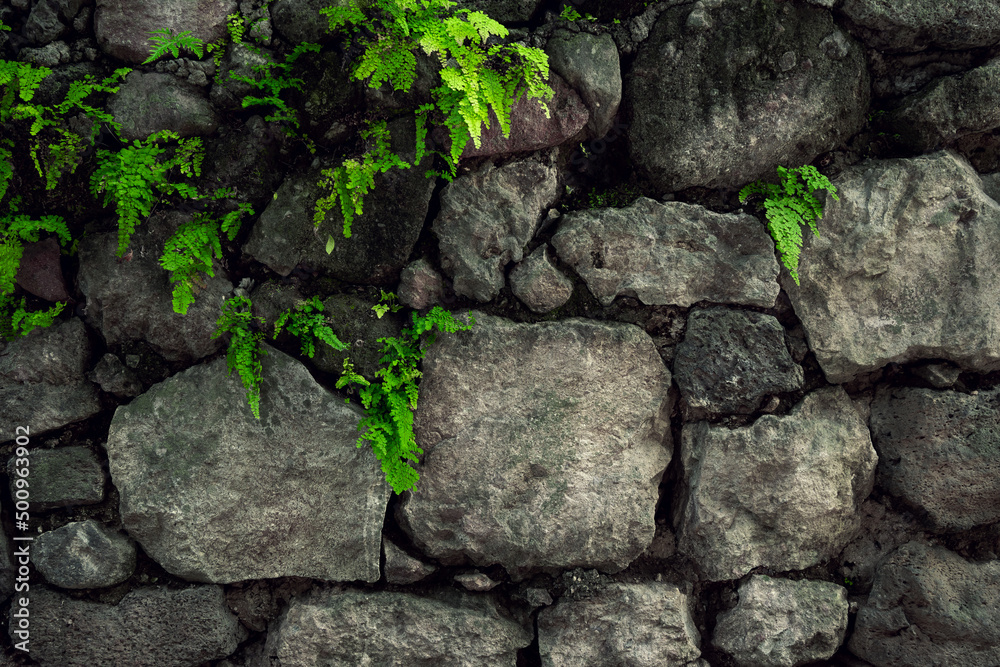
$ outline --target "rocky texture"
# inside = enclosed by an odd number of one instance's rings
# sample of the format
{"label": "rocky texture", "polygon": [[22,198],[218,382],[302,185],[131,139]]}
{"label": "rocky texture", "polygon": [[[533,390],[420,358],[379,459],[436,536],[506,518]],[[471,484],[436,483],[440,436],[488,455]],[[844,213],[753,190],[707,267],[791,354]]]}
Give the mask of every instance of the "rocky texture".
{"label": "rocky texture", "polygon": [[300,575],[328,580],[379,580],[380,530],[390,490],[371,449],[356,449],[358,412],[317,384],[302,365],[279,351],[265,346],[259,422],[249,411],[245,391],[237,375],[228,376],[224,359],[193,367],[157,385],[129,404],[118,409],[111,425],[107,445],[112,478],[121,496],[120,512],[126,529],[165,570],[192,581],[224,583],[249,579]]}
{"label": "rocky texture", "polygon": [[846,169],[834,181],[840,201],[827,200],[818,238],[807,234],[799,266],[800,287],[782,275],[782,283],[807,333],[810,345],[829,383],[848,382],[858,374],[875,370],[891,362],[903,363],[924,358],[948,360],[984,372],[1000,368],[1000,311],[993,307],[992,295],[1000,291],[1000,241],[995,231],[1000,222],[1000,204],[983,194],[980,180],[965,160],[953,152],[945,151],[909,159],[871,160]]}
{"label": "rocky texture", "polygon": [[[446,591],[435,598],[395,592],[371,592],[336,589],[316,590],[308,595],[294,599],[268,635],[265,656],[273,667],[303,667],[322,663],[360,665],[370,664],[445,665],[457,667],[513,667],[518,649],[531,644],[531,635],[525,628],[502,615],[488,596],[466,596]],[[387,617],[395,620],[391,627],[382,623]],[[379,632],[371,633],[372,627],[380,627]]]}
{"label": "rocky texture", "polygon": [[149,135],[162,130],[170,130],[182,137],[200,136],[212,134],[219,127],[219,119],[203,94],[196,86],[179,80],[171,74],[143,73],[134,70],[126,77],[114,99],[108,105],[118,123],[122,125],[121,136],[129,141],[146,139]]}
{"label": "rocky texture", "polygon": [[457,178],[440,192],[441,210],[431,227],[439,240],[442,269],[453,278],[455,293],[485,302],[496,297],[504,285],[503,269],[509,262],[522,260],[524,247],[536,232],[543,214],[556,200],[558,195],[556,169],[535,159],[515,161],[497,169],[491,161],[476,172]]}
{"label": "rocky texture", "polygon": [[425,578],[437,570],[437,567],[426,564],[415,558],[409,556],[401,549],[386,539],[383,539],[383,547],[385,558],[385,573],[386,581],[391,584],[410,584]]}
{"label": "rocky texture", "polygon": [[831,658],[843,642],[848,622],[848,604],[845,588],[823,581],[793,581],[754,575],[739,588],[739,603],[735,608],[719,616],[712,642],[736,659],[738,664],[765,667],[795,667]]}
{"label": "rocky texture", "polygon": [[[25,426],[33,436],[89,417],[100,411],[96,388],[83,378],[91,358],[91,345],[82,322],[76,318],[47,328],[36,329],[27,336],[13,341],[7,344],[0,359],[0,419],[12,429],[17,425]],[[8,437],[13,438],[15,434],[10,432]]]}
{"label": "rocky texture", "polygon": [[652,542],[658,482],[672,455],[668,425],[670,376],[647,335],[635,326],[576,320],[527,325],[473,312],[477,322],[471,331],[442,337],[424,359],[420,401],[416,414],[417,443],[425,451],[417,492],[402,499],[397,518],[419,548],[442,563],[502,564],[516,582],[537,568],[591,567],[620,572]]}
{"label": "rocky texture", "polygon": [[830,12],[807,6],[737,0],[722,0],[669,7],[660,15],[625,81],[625,95],[633,104],[628,132],[631,161],[662,193],[694,186],[737,189],[759,178],[772,178],[776,164],[797,165],[811,162],[818,154],[834,149],[863,126],[869,95],[869,81],[862,48],[836,25]]}
{"label": "rocky texture", "polygon": [[[95,454],[85,447],[73,446],[54,449],[32,449],[28,466],[31,509],[43,511],[59,507],[67,507],[99,503],[104,499],[105,472]],[[12,457],[7,463],[11,494],[14,498],[15,482],[19,477],[15,473],[16,457]]]}
{"label": "rocky texture", "polygon": [[32,562],[48,583],[62,588],[75,589],[98,588],[116,585],[128,579],[135,569],[136,555],[135,546],[126,535],[111,530],[92,520],[82,522],[73,522],[55,530],[46,532],[38,536],[32,550]]}
{"label": "rocky texture", "polygon": [[192,218],[176,211],[162,214],[154,213],[150,219],[137,227],[131,239],[129,259],[117,260],[118,234],[114,232],[88,234],[80,243],[79,252],[80,261],[79,276],[80,289],[87,298],[87,322],[102,333],[107,344],[114,345],[137,339],[145,341],[168,361],[192,362],[218,351],[224,343],[220,338],[212,338],[219,315],[219,302],[232,291],[232,285],[216,263],[215,277],[202,276],[206,288],[197,293],[195,302],[182,318],[174,312],[170,275],[159,263],[165,242],[181,224]]}
{"label": "rocky texture", "polygon": [[126,366],[114,355],[110,353],[106,353],[87,376],[92,381],[99,385],[103,391],[110,393],[123,398],[130,398],[139,395],[142,391],[142,386],[134,372]]}
{"label": "rocky texture", "polygon": [[16,277],[17,284],[32,294],[51,302],[64,301],[69,299],[66,283],[60,265],[60,250],[58,241],[53,237],[38,242],[24,244],[21,260]]}
{"label": "rocky texture", "polygon": [[[91,667],[95,665],[128,665],[136,667],[189,667],[228,656],[246,636],[237,619],[225,605],[221,586],[201,586],[179,590],[160,588],[142,588],[131,591],[116,606],[72,599],[40,586],[33,586],[31,593],[31,615],[30,644],[31,657],[44,667]],[[16,627],[16,619],[11,618],[11,628]]]}
{"label": "rocky texture", "polygon": [[989,0],[917,0],[888,6],[876,0],[844,0],[838,8],[848,20],[851,31],[870,48],[888,52],[914,52],[932,48],[954,50],[967,49],[996,44],[1000,39],[1000,7]]}
{"label": "rocky texture", "polygon": [[511,289],[515,296],[536,313],[546,313],[565,304],[573,293],[573,283],[554,266],[547,253],[548,245],[544,244],[537,248],[526,258],[512,269],[509,276]]}
{"label": "rocky texture", "polygon": [[443,299],[443,282],[441,276],[426,259],[421,258],[407,265],[402,271],[397,295],[401,304],[417,310],[428,308],[438,304]]}
{"label": "rocky texture", "polygon": [[942,547],[909,542],[898,549],[879,566],[873,588],[858,613],[856,627],[848,643],[851,652],[878,667],[901,665],[916,667],[931,667],[935,665],[990,665],[1000,663],[1000,614],[995,603],[1000,596],[1000,561],[972,563]]}
{"label": "rocky texture", "polygon": [[803,368],[794,362],[784,342],[784,330],[773,316],[745,311],[717,308],[691,310],[684,339],[677,347],[673,370],[681,395],[682,407],[690,412],[690,419],[704,412],[749,414],[757,409],[766,395],[800,389],[804,380]]}
{"label": "rocky texture", "polygon": [[701,300],[772,308],[780,288],[776,280],[778,271],[773,242],[758,221],[749,215],[720,214],[696,205],[676,202],[661,203],[641,196],[628,208],[609,208],[575,211],[563,216],[551,242],[561,260],[573,267],[601,303],[609,306],[618,295],[633,296],[649,306],[670,304],[687,307]]}
{"label": "rocky texture", "polygon": [[94,15],[94,32],[99,46],[106,54],[131,65],[137,65],[143,62],[155,48],[149,33],[156,30],[167,29],[174,35],[190,30],[192,35],[207,44],[228,36],[225,17],[237,10],[237,0],[167,0],[151,3],[140,0],[100,0]]}
{"label": "rocky texture", "polygon": [[672,585],[650,583],[646,584],[611,584],[594,597],[563,601],[540,611],[538,615],[539,650],[543,665],[550,667],[569,667],[573,665],[590,665],[601,667],[626,664],[637,667],[653,667],[661,665],[684,665],[693,663],[700,655],[701,636],[691,616],[690,597]]}
{"label": "rocky texture", "polygon": [[858,529],[857,508],[872,490],[877,459],[867,428],[841,387],[830,387],[810,393],[786,416],[765,415],[748,427],[731,429],[702,422],[686,423],[682,432],[682,459],[686,496],[682,497],[673,517],[679,534],[678,550],[692,558],[711,581],[739,578],[759,565],[779,570],[807,568],[837,554]]}
{"label": "rocky texture", "polygon": [[1000,389],[969,395],[951,391],[910,388],[883,388],[877,392],[872,407],[871,426],[872,438],[880,459],[879,486],[889,493],[926,512],[933,529],[946,532],[967,530],[976,526],[1000,521],[1000,449],[997,442],[1000,425]]}
{"label": "rocky texture", "polygon": [[606,34],[597,36],[586,33],[574,33],[560,29],[548,41],[545,48],[551,70],[556,72],[571,86],[578,91],[589,112],[589,119],[586,125],[587,134],[592,137],[602,137],[610,130],[621,101],[622,93],[621,70],[618,51],[611,36]]}

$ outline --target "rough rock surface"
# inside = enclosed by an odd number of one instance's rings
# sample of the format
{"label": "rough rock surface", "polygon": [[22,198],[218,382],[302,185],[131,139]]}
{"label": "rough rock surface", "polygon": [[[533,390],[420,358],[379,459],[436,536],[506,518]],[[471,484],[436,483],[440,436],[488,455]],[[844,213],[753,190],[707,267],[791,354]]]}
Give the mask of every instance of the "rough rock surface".
{"label": "rough rock surface", "polygon": [[830,387],[809,393],[787,416],[764,415],[749,427],[731,429],[699,422],[685,424],[682,433],[682,458],[685,486],[690,490],[674,514],[679,535],[678,550],[692,558],[711,581],[739,578],[760,565],[779,570],[807,568],[837,554],[858,529],[857,509],[873,488],[877,458],[867,428],[841,387]]}
{"label": "rough rock surface", "polygon": [[546,44],[545,50],[549,58],[550,68],[564,78],[568,84],[578,91],[590,114],[586,129],[591,137],[602,137],[610,130],[621,101],[622,93],[621,69],[618,50],[611,36],[607,34],[598,36],[585,33],[574,33],[559,29]]}
{"label": "rough rock surface", "polygon": [[573,282],[560,272],[548,257],[548,244],[542,244],[526,258],[512,269],[509,275],[509,281],[513,294],[532,310],[537,313],[546,313],[565,304],[573,293]]}
{"label": "rough rock surface", "polygon": [[425,452],[416,493],[404,498],[397,513],[402,526],[423,551],[443,563],[457,564],[467,559],[478,565],[502,564],[516,581],[535,568],[591,567],[620,572],[652,542],[658,482],[672,455],[667,418],[673,401],[669,394],[670,376],[647,334],[636,326],[574,319],[555,323],[521,324],[474,312],[477,323],[471,331],[441,337],[424,359],[420,401],[416,415],[417,442]]}
{"label": "rough rock surface", "polygon": [[1000,597],[1000,561],[973,563],[942,547],[909,542],[898,549],[879,566],[873,588],[858,613],[855,629],[848,643],[851,652],[877,666],[933,667],[939,665],[1000,665],[1000,614],[996,602]]}
{"label": "rough rock surface", "polygon": [[887,52],[916,52],[931,48],[953,50],[968,49],[996,44],[1000,39],[1000,7],[990,0],[915,0],[887,5],[878,0],[844,0],[837,8],[849,21],[851,32],[858,36],[868,47]]}
{"label": "rough rock surface", "polygon": [[400,303],[416,310],[421,310],[438,304],[443,299],[443,281],[441,276],[426,259],[422,258],[407,265],[403,270],[400,277],[400,285],[396,292]]}
{"label": "rough rock surface", "polygon": [[135,569],[136,551],[134,544],[126,535],[109,529],[92,519],[82,522],[72,522],[55,530],[44,532],[35,541],[32,553],[32,562],[48,583],[62,588],[75,589],[98,588],[116,585],[128,579]]}
{"label": "rough rock surface", "polygon": [[889,493],[902,498],[911,506],[925,510],[933,528],[942,531],[961,531],[1000,520],[1000,448],[998,441],[1000,426],[1000,389],[982,392],[975,396],[957,392],[914,388],[882,388],[876,394],[872,407],[871,430],[874,445],[879,454],[879,486]]}
{"label": "rough rock surface", "polygon": [[32,294],[52,302],[69,300],[69,296],[60,264],[60,250],[58,241],[51,237],[38,242],[24,244],[23,253],[16,277],[17,284]]}
{"label": "rough rock surface", "polygon": [[561,260],[574,268],[597,299],[604,305],[610,305],[618,295],[633,296],[649,306],[670,304],[687,307],[701,300],[772,308],[780,289],[776,279],[779,267],[774,257],[774,245],[765,228],[753,216],[716,213],[699,206],[676,202],[661,203],[641,196],[628,208],[609,208],[574,211],[563,216],[551,242]]}
{"label": "rough rock surface", "polygon": [[992,296],[1000,292],[1000,204],[983,194],[979,177],[964,159],[949,150],[912,158],[867,161],[844,170],[833,182],[838,191],[839,201],[827,200],[820,226],[821,238],[807,234],[799,264],[800,286],[783,276],[781,281],[808,335],[809,344],[830,383],[841,383],[889,364],[936,357],[984,372],[1000,368],[1000,313]]}
{"label": "rough rock surface", "polygon": [[[305,667],[321,664],[368,665],[394,664],[417,665],[446,665],[450,667],[514,667],[518,650],[531,644],[531,634],[521,625],[501,615],[488,595],[470,596],[448,591],[438,598],[420,597],[409,593],[352,591],[336,588],[315,591],[301,598],[294,598],[268,636],[265,653],[272,667]],[[382,621],[390,618],[395,620],[391,626]],[[379,632],[371,632],[372,627],[379,627]]]}
{"label": "rough rock surface", "polygon": [[159,384],[117,411],[109,432],[107,447],[112,477],[121,497],[121,516],[126,529],[165,570],[193,581],[226,583],[248,579],[299,576],[330,580],[378,580],[382,522],[390,489],[371,449],[356,449],[358,413],[315,382],[303,366],[281,352],[265,345],[259,422],[246,404],[246,393],[237,375],[228,376],[224,359],[191,368]]}
{"label": "rough rock surface", "polygon": [[[30,501],[32,510],[49,510],[54,508],[96,504],[104,499],[105,473],[101,463],[93,452],[86,447],[71,446],[52,449],[38,449],[31,451],[29,468],[30,472]],[[7,465],[10,482],[11,497],[15,497],[15,479],[16,457],[11,457]]]}
{"label": "rough rock surface", "polygon": [[117,122],[122,124],[121,136],[128,141],[146,139],[149,135],[162,130],[170,130],[182,137],[209,135],[215,132],[219,125],[219,119],[209,103],[203,91],[191,84],[180,80],[171,74],[133,72],[127,75],[114,99],[107,105]]}

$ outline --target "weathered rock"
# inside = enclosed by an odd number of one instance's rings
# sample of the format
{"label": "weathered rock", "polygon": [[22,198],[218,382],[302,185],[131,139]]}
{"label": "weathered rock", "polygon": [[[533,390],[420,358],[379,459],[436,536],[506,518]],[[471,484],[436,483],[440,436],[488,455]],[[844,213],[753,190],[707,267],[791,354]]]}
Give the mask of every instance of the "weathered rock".
{"label": "weathered rock", "polygon": [[390,541],[383,537],[383,548],[385,556],[385,574],[387,582],[393,584],[410,584],[425,578],[437,570],[436,566],[429,565],[415,558],[411,557]]}
{"label": "weathered rock", "polygon": [[858,526],[857,509],[873,488],[877,456],[866,427],[842,387],[830,387],[811,392],[786,416],[765,415],[748,427],[731,429],[702,422],[684,424],[682,435],[683,472],[687,495],[677,507],[674,519],[679,534],[678,550],[692,558],[711,581],[739,578],[760,565],[777,570],[805,569],[837,554],[852,537]]}
{"label": "weathered rock", "polygon": [[141,393],[142,385],[133,371],[123,364],[114,354],[106,353],[96,365],[93,371],[88,375],[88,379],[98,384],[103,391],[114,394],[121,398],[131,398]]}
{"label": "weathered rock", "polygon": [[739,602],[735,608],[719,615],[712,644],[732,655],[740,665],[753,665],[759,667],[795,667],[831,658],[843,642],[848,622],[848,604],[845,588],[832,583],[821,581],[793,581],[754,575],[739,589]]}
{"label": "weathered rock", "polygon": [[94,15],[94,29],[98,46],[107,54],[117,59],[133,65],[141,64],[156,49],[149,32],[164,29],[170,30],[174,35],[191,30],[192,36],[207,44],[229,37],[225,17],[237,10],[236,0],[164,0],[151,3],[144,0],[100,0]]}
{"label": "weathered rock", "polygon": [[456,574],[453,579],[456,583],[461,585],[467,590],[479,592],[483,592],[488,591],[497,586],[500,582],[495,581],[485,574],[481,573]]}
{"label": "weathered rock", "polygon": [[23,253],[16,277],[17,284],[32,294],[52,302],[69,300],[69,296],[60,264],[60,251],[58,241],[51,237],[42,241],[24,244]]}
{"label": "weathered rock", "polygon": [[182,137],[200,136],[212,134],[219,127],[219,120],[202,91],[170,74],[133,72],[127,75],[117,94],[108,104],[108,109],[122,126],[121,136],[128,141],[136,139],[143,140],[150,135],[161,130],[170,130]]}
{"label": "weathered rock", "polygon": [[1000,597],[1000,562],[971,563],[943,547],[910,542],[898,549],[879,566],[873,588],[858,613],[855,629],[848,643],[851,652],[879,667],[931,667],[939,665],[991,665],[1000,663],[1000,614],[996,602]]}
{"label": "weathered rock", "polygon": [[880,459],[879,484],[885,491],[904,500],[911,506],[925,510],[933,528],[939,531],[961,531],[1000,520],[1000,450],[996,436],[1000,429],[1000,389],[980,392],[974,396],[957,392],[926,389],[881,387],[877,392],[872,407],[871,428],[872,438]]}
{"label": "weathered rock", "polygon": [[197,293],[195,302],[183,317],[174,312],[170,273],[159,264],[166,241],[181,224],[192,217],[175,211],[162,214],[155,213],[148,221],[137,227],[131,238],[131,259],[117,262],[118,234],[113,232],[89,234],[81,240],[79,248],[80,266],[78,274],[80,288],[87,299],[87,321],[101,331],[107,344],[112,346],[141,338],[168,361],[192,362],[214,353],[223,346],[223,339],[210,337],[216,329],[220,301],[232,291],[232,285],[216,262],[215,277],[202,276],[207,288]]}
{"label": "weathered rock", "polygon": [[929,358],[949,360],[966,369],[988,372],[1000,368],[1000,311],[994,307],[993,295],[1000,292],[1000,241],[995,231],[1000,222],[1000,204],[982,193],[979,177],[964,159],[949,150],[914,158],[868,161],[846,169],[834,180],[840,201],[827,200],[820,226],[821,238],[807,233],[799,265],[800,287],[783,275],[782,282],[807,333],[811,348],[829,383],[850,382],[857,374],[876,370],[891,362],[900,363]]}
{"label": "weathered rock", "polygon": [[949,364],[936,364],[932,363],[917,367],[913,369],[914,375],[926,381],[935,387],[941,389],[953,386],[961,374],[961,370],[953,365]]}
{"label": "weathered rock", "polygon": [[34,5],[24,25],[24,36],[30,41],[36,44],[45,44],[61,38],[67,31],[67,26],[60,20],[58,3],[54,0],[41,0]]}
{"label": "weathered rock", "polygon": [[[73,446],[54,449],[31,449],[29,470],[31,510],[47,510],[55,508],[100,503],[104,497],[105,476],[102,465],[93,452],[84,447]],[[20,478],[15,475],[16,457],[12,457],[7,464],[12,498],[16,497],[14,481]]]}
{"label": "weathered rock", "polygon": [[501,23],[520,22],[525,23],[529,21],[541,3],[541,0],[459,0],[459,4],[468,8],[472,11],[481,11],[485,13],[491,18]]}
{"label": "weathered rock", "polygon": [[270,8],[271,17],[275,29],[291,43],[311,42],[323,44],[335,38],[329,30],[327,17],[319,13],[320,9],[330,6],[344,7],[349,6],[347,0],[276,0]]}
{"label": "weathered rock", "polygon": [[46,328],[35,329],[27,336],[16,339],[7,344],[0,359],[0,420],[11,428],[8,438],[16,437],[13,428],[19,424],[30,429],[31,436],[90,417],[100,410],[95,386],[83,378],[91,359],[91,345],[82,322],[75,318]]}
{"label": "weathered rock", "polygon": [[227,375],[225,359],[193,367],[155,386],[116,412],[107,440],[111,475],[121,497],[121,518],[128,533],[167,571],[190,580],[226,583],[248,579],[299,576],[330,580],[378,580],[381,531],[386,502],[391,491],[370,448],[355,448],[360,411],[317,384],[302,364],[265,344],[259,421],[249,412],[245,391],[237,375]]}
{"label": "weathered rock", "polygon": [[573,319],[551,323],[520,324],[475,312],[476,324],[471,331],[441,337],[424,359],[420,401],[416,414],[417,443],[426,451],[416,492],[404,497],[396,516],[419,548],[443,564],[460,564],[467,559],[476,565],[502,564],[516,582],[534,570],[581,566],[620,572],[640,554],[653,539],[657,486],[671,454],[668,418],[671,406],[670,377],[648,335],[634,325]]}
{"label": "weathered rock", "polygon": [[888,52],[916,52],[931,48],[961,50],[992,45],[1000,41],[1000,7],[990,0],[917,0],[888,6],[876,0],[845,0],[836,8],[848,21],[851,31],[870,48]]}
{"label": "weathered rock", "polygon": [[597,36],[586,33],[574,33],[559,29],[547,43],[545,49],[548,56],[550,68],[564,78],[568,84],[578,91],[590,114],[586,127],[589,136],[602,137],[610,130],[621,101],[622,83],[618,50],[611,36],[607,34]]}
{"label": "weathered rock", "polygon": [[509,275],[511,289],[515,296],[536,313],[546,313],[565,304],[573,293],[573,283],[556,268],[549,258],[547,252],[548,244],[542,244],[526,258],[512,269]]}
{"label": "weathered rock", "polygon": [[441,191],[441,210],[431,227],[439,240],[442,269],[453,278],[455,293],[486,303],[496,297],[504,286],[504,266],[522,260],[524,246],[534,235],[545,211],[558,199],[556,167],[527,158],[495,169],[491,161],[478,171],[455,179]]}
{"label": "weathered rock", "polygon": [[734,304],[773,307],[780,289],[776,279],[779,267],[774,257],[774,246],[764,227],[753,216],[716,213],[699,206],[677,202],[660,203],[641,196],[628,208],[609,208],[575,211],[563,216],[551,242],[561,260],[572,266],[603,305],[610,305],[617,295],[634,296],[649,305],[679,305],[685,308],[700,300]]}
{"label": "weathered rock", "polygon": [[[30,656],[44,667],[91,667],[95,665],[128,665],[132,667],[190,667],[229,656],[246,636],[237,619],[225,605],[222,588],[218,586],[203,586],[180,590],[161,588],[134,589],[116,605],[112,605],[72,599],[41,586],[32,586],[30,600]],[[12,616],[10,620],[11,635],[15,643],[19,640],[14,633],[18,620]]]}
{"label": "weathered rock", "polygon": [[701,637],[691,614],[691,598],[672,585],[652,583],[642,584],[614,583],[590,598],[571,601],[560,601],[538,613],[538,638],[542,664],[548,667],[569,667],[577,665],[604,667],[627,664],[636,667],[654,667],[662,665],[685,665],[699,658]]}
{"label": "weathered rock", "polygon": [[[401,664],[416,665],[444,664],[456,667],[515,667],[517,650],[528,646],[532,639],[529,631],[502,615],[488,595],[471,595],[444,590],[439,599],[420,597],[406,593],[328,590],[314,590],[309,595],[294,599],[268,635],[265,654],[273,667],[304,667],[321,663],[351,665]],[[385,619],[394,619],[391,627],[385,624]]]}
{"label": "weathered rock", "polygon": [[405,305],[415,310],[421,310],[437,304],[443,299],[443,282],[441,276],[426,259],[422,258],[407,265],[403,270],[400,277],[400,284],[397,290],[397,295],[401,304]]}
{"label": "weathered rock", "polygon": [[784,331],[777,319],[765,314],[714,307],[689,312],[684,340],[677,347],[673,370],[681,395],[682,407],[690,412],[689,419],[705,412],[750,414],[757,409],[766,395],[800,389],[804,381],[803,369],[792,360],[784,341]]}
{"label": "weathered rock", "polygon": [[108,529],[96,521],[88,520],[81,522],[73,522],[55,530],[44,532],[36,538],[32,551],[32,562],[48,583],[63,588],[74,589],[101,588],[118,584],[129,578],[135,569],[136,551],[134,544],[126,535]]}
{"label": "weathered rock", "polygon": [[673,6],[661,13],[647,41],[641,46],[625,85],[625,96],[634,103],[628,130],[630,155],[635,166],[663,191],[675,191],[694,186],[737,189],[759,178],[773,178],[775,166],[808,164],[818,155],[842,144],[863,126],[870,93],[863,49],[836,25],[829,11],[801,5],[735,0]]}

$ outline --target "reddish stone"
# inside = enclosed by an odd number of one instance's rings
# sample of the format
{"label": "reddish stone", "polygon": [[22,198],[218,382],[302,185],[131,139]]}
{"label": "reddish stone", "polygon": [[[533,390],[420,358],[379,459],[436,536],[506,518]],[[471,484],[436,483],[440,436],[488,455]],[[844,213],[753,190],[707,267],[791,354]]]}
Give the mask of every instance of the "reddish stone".
{"label": "reddish stone", "polygon": [[43,299],[54,302],[69,300],[69,295],[60,264],[60,249],[56,239],[51,237],[39,242],[25,244],[23,253],[16,279],[18,285],[28,292]]}

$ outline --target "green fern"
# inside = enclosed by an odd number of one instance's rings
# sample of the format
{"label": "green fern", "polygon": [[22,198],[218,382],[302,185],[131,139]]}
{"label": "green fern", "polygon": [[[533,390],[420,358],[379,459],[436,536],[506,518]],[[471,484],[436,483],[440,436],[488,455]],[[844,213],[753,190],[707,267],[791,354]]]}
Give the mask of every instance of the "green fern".
{"label": "green fern", "polygon": [[265,325],[263,319],[252,315],[252,303],[248,297],[238,296],[226,300],[223,305],[223,311],[216,324],[217,328],[211,337],[216,338],[226,333],[230,333],[231,337],[227,352],[227,366],[230,374],[237,369],[247,393],[248,403],[255,418],[259,420],[260,389],[262,381],[262,365],[259,357],[267,353],[259,346],[265,335],[259,329]]}
{"label": "green fern", "polygon": [[180,56],[180,49],[185,49],[193,52],[199,59],[203,57],[204,51],[204,41],[192,35],[192,31],[185,31],[175,35],[166,28],[148,32],[154,36],[150,38],[155,47],[148,58],[142,64],[144,65],[154,61],[164,55],[169,51],[175,59]]}
{"label": "green fern", "polygon": [[40,311],[28,312],[25,298],[21,298],[19,303],[10,294],[0,294],[0,336],[9,341],[28,334],[37,327],[49,327],[54,321],[55,317],[59,315],[65,306],[65,302],[60,302],[45,310]]}
{"label": "green fern", "polygon": [[[265,97],[245,96],[242,101],[243,108],[255,105],[274,105],[277,111],[265,117],[265,121],[287,122],[298,128],[299,125],[296,114],[281,97],[282,91],[287,88],[302,90],[303,80],[290,76],[293,64],[303,54],[309,52],[318,52],[321,47],[317,44],[305,42],[297,45],[291,53],[287,55],[283,63],[278,63],[267,57],[263,64],[254,65],[254,70],[261,74],[262,78],[258,79],[229,72],[230,78],[243,82],[265,93]],[[263,53],[260,49],[249,44],[243,44],[252,52],[263,57]],[[275,77],[274,70],[280,70],[280,74]]]}
{"label": "green fern", "polygon": [[301,353],[310,358],[314,357],[317,340],[325,343],[335,350],[342,351],[348,349],[348,345],[340,340],[328,325],[326,319],[322,314],[324,307],[317,295],[297,305],[281,314],[275,323],[274,336],[276,340],[283,328],[300,339]]}
{"label": "green fern", "polygon": [[380,359],[381,368],[375,373],[382,381],[370,383],[354,371],[352,365],[345,359],[344,372],[335,385],[339,389],[349,384],[361,384],[360,397],[367,416],[358,424],[362,433],[357,442],[357,448],[369,441],[389,484],[397,494],[407,490],[415,490],[419,475],[405,460],[419,461],[416,455],[424,452],[416,444],[413,429],[413,410],[417,407],[418,383],[421,373],[417,366],[422,359],[428,346],[434,343],[436,335],[433,331],[452,332],[468,330],[476,323],[471,315],[467,324],[456,320],[450,312],[436,306],[425,317],[412,312],[413,327],[403,329],[401,337],[379,338],[384,356]]}
{"label": "green fern", "polygon": [[827,178],[810,165],[789,169],[779,166],[777,170],[782,182],[781,186],[757,181],[744,187],[738,194],[741,203],[746,203],[749,196],[757,194],[765,196],[764,206],[768,220],[767,228],[775,242],[783,263],[788,270],[796,285],[800,285],[797,269],[803,239],[801,226],[807,224],[816,236],[820,236],[815,221],[822,217],[822,205],[813,194],[817,189],[825,189],[837,201],[836,189]]}

